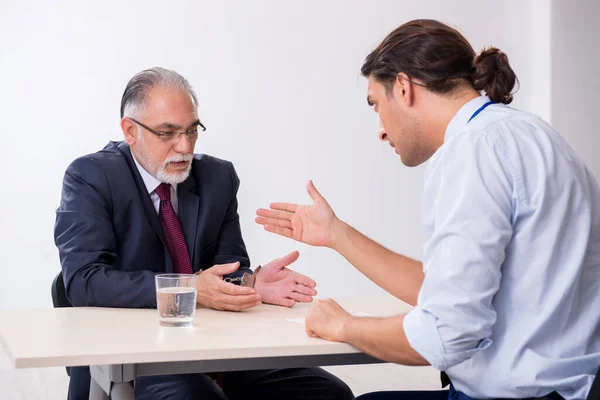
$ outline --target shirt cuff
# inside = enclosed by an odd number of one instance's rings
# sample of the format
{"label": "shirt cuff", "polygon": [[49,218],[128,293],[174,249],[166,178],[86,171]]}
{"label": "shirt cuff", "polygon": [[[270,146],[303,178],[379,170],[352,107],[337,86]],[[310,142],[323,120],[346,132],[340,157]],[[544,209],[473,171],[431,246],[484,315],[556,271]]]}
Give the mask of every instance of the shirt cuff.
{"label": "shirt cuff", "polygon": [[431,366],[441,371],[445,370],[448,366],[444,356],[445,350],[437,329],[436,317],[417,306],[405,316],[403,324],[405,334],[411,347],[427,360]]}
{"label": "shirt cuff", "polygon": [[483,339],[468,348],[464,348],[457,352],[447,353],[445,347],[438,330],[438,319],[435,315],[417,306],[405,316],[403,325],[406,337],[411,347],[430,363],[430,365],[439,370],[443,371],[474,356],[477,353],[489,347],[493,342],[489,339]]}

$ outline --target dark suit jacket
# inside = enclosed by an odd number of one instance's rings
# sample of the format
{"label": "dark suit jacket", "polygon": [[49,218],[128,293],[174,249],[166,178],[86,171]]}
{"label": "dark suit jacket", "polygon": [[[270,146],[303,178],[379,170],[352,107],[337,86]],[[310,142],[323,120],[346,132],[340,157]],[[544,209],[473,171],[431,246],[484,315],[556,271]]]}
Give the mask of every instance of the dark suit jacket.
{"label": "dark suit jacket", "polygon": [[[102,151],[76,159],[68,168],[64,178],[61,202],[56,214],[55,243],[59,250],[67,297],[74,306],[137,307],[156,307],[156,301],[154,277],[157,273],[172,272],[172,265],[159,219],[127,144],[123,142],[110,142]],[[231,277],[248,272],[250,263],[242,237],[237,210],[237,191],[240,183],[232,163],[205,155],[196,155],[193,160],[189,178],[177,186],[179,217],[194,271],[210,268],[214,265],[240,261],[241,267]]]}

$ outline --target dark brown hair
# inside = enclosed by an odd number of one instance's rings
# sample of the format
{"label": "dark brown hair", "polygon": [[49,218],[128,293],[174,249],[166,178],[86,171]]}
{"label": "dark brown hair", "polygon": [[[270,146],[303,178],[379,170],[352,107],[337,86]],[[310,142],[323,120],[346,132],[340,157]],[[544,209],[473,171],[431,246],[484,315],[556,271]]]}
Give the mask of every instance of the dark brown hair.
{"label": "dark brown hair", "polygon": [[493,102],[508,104],[513,100],[512,91],[517,81],[517,77],[509,64],[508,57],[502,51],[493,47],[486,49],[477,56],[468,41],[456,30],[440,22],[433,20],[414,20],[400,26],[389,34],[374,51],[367,56],[360,72],[366,77],[372,76],[386,87],[390,94],[399,72],[404,73],[411,78],[420,80],[427,89],[435,93],[444,94],[450,93],[461,84],[468,82],[478,91],[484,91]]}

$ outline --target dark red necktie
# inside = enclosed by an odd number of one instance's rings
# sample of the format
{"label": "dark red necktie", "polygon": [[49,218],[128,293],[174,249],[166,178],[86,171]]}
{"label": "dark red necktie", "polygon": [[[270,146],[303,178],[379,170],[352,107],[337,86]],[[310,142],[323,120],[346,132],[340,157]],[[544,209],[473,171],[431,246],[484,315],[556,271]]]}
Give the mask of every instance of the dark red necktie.
{"label": "dark red necktie", "polygon": [[167,245],[172,260],[174,273],[191,274],[193,273],[190,259],[185,240],[179,219],[171,203],[171,185],[162,183],[154,190],[160,199],[159,218],[164,232]]}

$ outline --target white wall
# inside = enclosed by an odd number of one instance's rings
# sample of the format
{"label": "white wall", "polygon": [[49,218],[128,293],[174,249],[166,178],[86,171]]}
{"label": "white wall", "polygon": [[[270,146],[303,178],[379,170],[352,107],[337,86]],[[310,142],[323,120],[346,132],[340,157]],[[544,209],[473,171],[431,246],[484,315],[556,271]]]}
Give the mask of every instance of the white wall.
{"label": "white wall", "polygon": [[268,234],[253,222],[255,209],[276,200],[306,202],[305,182],[312,178],[341,217],[383,244],[414,257],[421,257],[424,237],[421,225],[421,209],[423,168],[407,169],[387,146],[377,142],[377,116],[366,104],[366,82],[358,73],[364,57],[392,29],[413,18],[437,18],[458,27],[478,50],[490,44],[506,50],[522,84],[514,105],[526,109],[532,108],[531,11],[528,1],[483,2],[479,0],[445,1],[346,1],[180,1],[65,2],[3,0],[0,4],[0,101],[4,170],[0,191],[0,244],[2,284],[0,307],[34,307],[50,305],[49,284],[60,266],[53,240],[54,213],[60,198],[62,176],[67,165],[77,156],[98,150],[110,140],[120,139],[118,108],[122,92],[131,75],[154,64],[175,69],[188,78],[198,91],[200,116],[209,128],[195,149],[234,161],[242,181],[239,197],[243,231],[253,263],[263,263],[298,248],[302,255],[295,268],[317,279],[321,296],[380,293],[378,289],[330,250],[311,248]]}
{"label": "white wall", "polygon": [[530,59],[530,71],[532,71],[529,82],[530,88],[529,110],[551,123],[552,117],[552,107],[551,103],[552,89],[552,78],[551,73],[552,69],[551,56],[551,24],[552,0],[530,0],[531,10],[530,37],[531,54]]}
{"label": "white wall", "polygon": [[600,131],[598,127],[598,116],[600,85],[598,74],[600,70],[600,25],[598,21],[600,14],[600,3],[596,0],[580,0],[576,2],[565,0],[552,0],[552,8],[551,63],[552,67],[551,78],[552,94],[551,98],[552,124],[566,139],[587,164],[598,180],[600,176]]}

